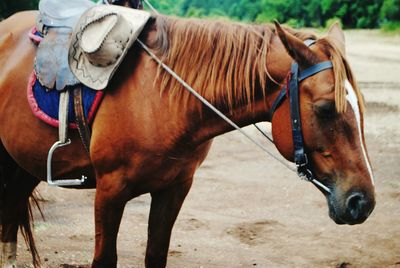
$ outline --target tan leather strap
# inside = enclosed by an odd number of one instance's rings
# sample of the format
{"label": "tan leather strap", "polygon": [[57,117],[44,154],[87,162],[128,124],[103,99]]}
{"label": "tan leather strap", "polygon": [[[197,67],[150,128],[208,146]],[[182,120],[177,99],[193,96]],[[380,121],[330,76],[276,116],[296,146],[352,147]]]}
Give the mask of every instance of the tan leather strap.
{"label": "tan leather strap", "polygon": [[80,86],[79,86],[74,89],[73,93],[74,101],[74,108],[76,121],[79,133],[84,146],[87,152],[89,152],[90,147],[91,133],[88,123],[85,117],[84,112],[82,98],[82,90]]}
{"label": "tan leather strap", "polygon": [[67,90],[60,92],[59,111],[59,140],[62,144],[67,142],[68,134],[68,118],[69,98],[70,94],[68,90]]}

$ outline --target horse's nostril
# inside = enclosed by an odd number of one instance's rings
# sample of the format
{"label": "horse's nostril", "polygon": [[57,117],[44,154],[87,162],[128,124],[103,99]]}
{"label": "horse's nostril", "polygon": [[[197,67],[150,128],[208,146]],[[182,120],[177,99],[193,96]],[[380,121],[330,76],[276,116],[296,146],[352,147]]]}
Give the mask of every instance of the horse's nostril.
{"label": "horse's nostril", "polygon": [[364,195],[361,193],[353,193],[348,197],[347,202],[347,208],[350,213],[352,220],[356,221],[360,220],[364,220],[369,214],[369,207],[368,202]]}

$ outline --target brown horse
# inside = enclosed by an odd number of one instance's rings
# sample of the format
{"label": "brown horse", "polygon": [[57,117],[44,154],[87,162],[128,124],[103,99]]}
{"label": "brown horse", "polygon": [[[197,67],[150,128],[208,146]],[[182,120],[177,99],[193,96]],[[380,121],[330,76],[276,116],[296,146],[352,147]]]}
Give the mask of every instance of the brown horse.
{"label": "brown horse", "polygon": [[[334,68],[319,72],[300,83],[300,110],[305,148],[313,171],[322,183],[330,189],[330,194],[324,192],[329,208],[329,215],[337,224],[356,224],[364,222],[373,210],[375,203],[374,185],[363,134],[363,101],[345,57],[344,35],[338,26],[332,26],[327,37],[319,39],[313,46],[307,47],[302,41],[315,36],[275,25],[245,25],[236,23],[190,20],[156,16],[148,24],[140,38],[169,66],[202,95],[240,126],[268,120],[268,114],[289,72],[292,61],[296,61],[302,70],[323,61],[331,60]],[[145,261],[147,267],[165,267],[172,228],[184,200],[191,186],[195,171],[206,157],[214,137],[232,130],[232,127],[218,117],[186,91],[181,85],[162,69],[136,44],[131,49],[109,86],[92,126],[92,138],[89,156],[85,151],[77,132],[71,131],[72,144],[54,155],[53,175],[58,178],[75,178],[84,174],[97,182],[95,202],[95,251],[92,267],[117,267],[116,239],[125,204],[133,198],[145,193],[151,193],[152,198],[148,229],[148,240]],[[29,225],[29,213],[28,198],[41,178],[46,178],[46,159],[49,148],[58,138],[57,130],[33,116],[26,98],[26,89],[35,55],[35,47],[27,37],[29,29],[34,25],[37,12],[25,12],[14,15],[0,24],[0,174],[2,182],[1,211],[3,254],[8,258],[3,265],[11,265],[15,262],[17,229],[18,225],[24,225],[36,267],[38,259]],[[293,146],[288,99],[284,101],[275,112],[271,121],[276,147],[285,158],[293,160]]]}

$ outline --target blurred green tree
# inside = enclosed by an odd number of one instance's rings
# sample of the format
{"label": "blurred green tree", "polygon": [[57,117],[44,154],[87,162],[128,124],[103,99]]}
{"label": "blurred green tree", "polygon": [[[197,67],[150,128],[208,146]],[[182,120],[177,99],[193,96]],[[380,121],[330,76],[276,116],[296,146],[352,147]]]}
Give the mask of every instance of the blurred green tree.
{"label": "blurred green tree", "polygon": [[381,9],[380,16],[383,21],[395,21],[400,22],[400,0],[384,0],[383,4]]}
{"label": "blurred green tree", "polygon": [[26,10],[33,10],[37,9],[39,0],[1,0],[0,3],[0,19],[5,18],[19,11]]}
{"label": "blurred green tree", "polygon": [[[263,22],[270,22],[276,19],[282,23],[286,22],[292,26],[299,27],[323,27],[335,20],[340,20],[343,26],[349,28],[374,28],[379,27],[382,23],[393,22],[400,22],[400,0],[149,0],[156,9],[165,14],[172,15],[192,17],[228,17],[235,20]],[[35,9],[39,0],[0,0],[0,18],[4,18],[20,10]]]}

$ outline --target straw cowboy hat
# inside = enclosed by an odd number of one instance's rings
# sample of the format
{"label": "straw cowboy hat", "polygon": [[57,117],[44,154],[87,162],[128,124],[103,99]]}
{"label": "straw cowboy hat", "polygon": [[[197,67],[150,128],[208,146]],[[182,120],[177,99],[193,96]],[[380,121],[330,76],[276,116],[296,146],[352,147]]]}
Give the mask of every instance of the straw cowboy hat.
{"label": "straw cowboy hat", "polygon": [[81,17],[78,22],[72,35],[68,58],[70,69],[80,82],[89,87],[98,90],[104,90],[129,49],[137,38],[150,17],[150,13],[143,11],[122,7],[109,5],[99,5],[87,10]]}

